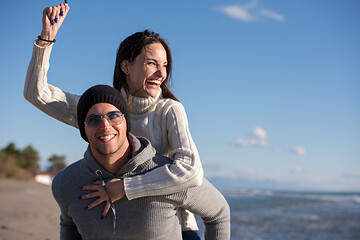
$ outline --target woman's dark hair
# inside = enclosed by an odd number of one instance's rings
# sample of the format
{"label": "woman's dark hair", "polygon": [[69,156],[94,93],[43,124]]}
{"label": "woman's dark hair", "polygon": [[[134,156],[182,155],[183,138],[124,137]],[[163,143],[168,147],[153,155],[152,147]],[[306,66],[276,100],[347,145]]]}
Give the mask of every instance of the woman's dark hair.
{"label": "woman's dark hair", "polygon": [[131,95],[129,87],[126,80],[126,74],[122,71],[121,67],[121,63],[125,60],[132,63],[135,59],[147,45],[154,43],[160,43],[164,48],[166,52],[167,56],[167,68],[166,66],[167,75],[166,79],[162,82],[161,86],[162,92],[164,98],[170,98],[179,101],[168,88],[168,83],[170,80],[172,72],[172,57],[170,48],[167,42],[161,37],[156,33],[152,32],[148,30],[141,32],[137,32],[131,35],[121,42],[118,49],[116,59],[114,74],[113,83],[113,87],[120,91],[123,87],[129,99]]}

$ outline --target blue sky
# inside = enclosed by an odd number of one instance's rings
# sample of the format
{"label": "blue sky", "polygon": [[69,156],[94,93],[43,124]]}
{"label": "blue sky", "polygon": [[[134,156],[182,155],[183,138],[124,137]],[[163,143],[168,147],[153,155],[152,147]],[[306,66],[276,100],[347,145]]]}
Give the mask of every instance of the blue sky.
{"label": "blue sky", "polygon": [[[191,133],[198,148],[206,176],[240,177],[256,181],[269,179],[299,185],[304,189],[341,190],[360,190],[360,74],[360,2],[355,0],[304,0],[291,0],[179,1],[85,1],[75,0],[69,2],[71,8],[67,18],[59,32],[52,52],[48,77],[50,83],[68,92],[80,94],[90,86],[100,83],[111,85],[116,51],[119,43],[130,34],[147,29],[160,33],[169,43],[172,49],[174,65],[172,89],[187,110]],[[23,87],[27,68],[32,52],[32,43],[41,31],[42,9],[50,5],[58,5],[60,1],[0,1],[1,48],[0,63],[0,102],[2,111],[0,145],[1,149],[13,141],[20,149],[30,144],[40,152],[43,163],[53,154],[66,155],[68,163],[79,160],[87,147],[77,130],[49,117],[34,107],[23,98]]]}

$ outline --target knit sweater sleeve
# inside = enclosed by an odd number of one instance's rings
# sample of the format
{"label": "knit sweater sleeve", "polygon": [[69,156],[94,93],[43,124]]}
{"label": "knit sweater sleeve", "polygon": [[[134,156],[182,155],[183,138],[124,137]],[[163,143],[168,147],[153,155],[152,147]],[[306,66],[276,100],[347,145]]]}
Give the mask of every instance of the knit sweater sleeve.
{"label": "knit sweater sleeve", "polygon": [[171,194],[191,187],[198,186],[202,183],[203,175],[203,171],[198,152],[189,131],[187,116],[184,108],[182,104],[178,102],[173,101],[168,106],[164,106],[162,122],[162,126],[166,126],[166,132],[162,137],[168,141],[169,149],[169,157],[172,162],[164,165],[142,175],[125,178],[124,181],[126,195],[129,200],[146,196],[162,195]]}
{"label": "knit sweater sleeve", "polygon": [[70,204],[66,202],[65,197],[67,194],[67,192],[65,188],[63,182],[65,181],[62,179],[63,173],[59,173],[54,179],[52,183],[52,191],[54,198],[58,204],[59,205],[61,214],[60,219],[60,240],[81,240],[82,238],[74,222],[68,213],[68,207],[66,207]]}
{"label": "knit sweater sleeve", "polygon": [[186,209],[198,215],[202,218],[205,226],[205,239],[210,240],[223,240],[230,239],[230,208],[226,200],[222,194],[212,185],[204,178],[202,185],[194,188],[188,188],[186,198],[181,206]]}
{"label": "knit sweater sleeve", "polygon": [[40,110],[52,117],[64,123],[77,128],[78,127],[77,120],[77,103],[79,99],[79,96],[64,92],[60,89],[47,83],[47,74],[50,64],[49,62],[52,45],[45,47],[38,47],[34,41],[32,57],[28,67],[24,89],[24,98],[27,100]]}

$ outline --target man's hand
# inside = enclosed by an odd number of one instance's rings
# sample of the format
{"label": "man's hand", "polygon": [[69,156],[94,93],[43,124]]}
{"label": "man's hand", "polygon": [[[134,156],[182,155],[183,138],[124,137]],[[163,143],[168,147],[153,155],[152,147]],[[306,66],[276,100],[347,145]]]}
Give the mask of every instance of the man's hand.
{"label": "man's hand", "polygon": [[[70,8],[69,7],[67,3],[61,3],[60,5],[52,7],[48,7],[44,9],[43,14],[42,23],[43,27],[40,35],[42,39],[49,40],[54,40],[57,33],[57,32],[65,19],[68,12]],[[39,40],[37,40],[37,44],[40,46],[44,47],[50,45],[51,43],[45,41]]]}

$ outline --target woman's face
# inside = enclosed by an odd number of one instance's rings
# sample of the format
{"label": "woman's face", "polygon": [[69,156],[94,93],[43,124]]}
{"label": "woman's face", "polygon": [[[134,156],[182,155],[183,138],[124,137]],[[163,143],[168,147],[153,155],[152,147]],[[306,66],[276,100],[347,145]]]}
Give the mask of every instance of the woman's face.
{"label": "woman's face", "polygon": [[165,50],[161,43],[153,43],[146,46],[142,51],[135,59],[132,63],[126,61],[125,68],[123,68],[124,72],[128,72],[127,75],[127,79],[128,85],[130,89],[131,95],[139,97],[155,97],[157,94],[161,84],[167,77],[166,65],[167,67],[167,55]]}

